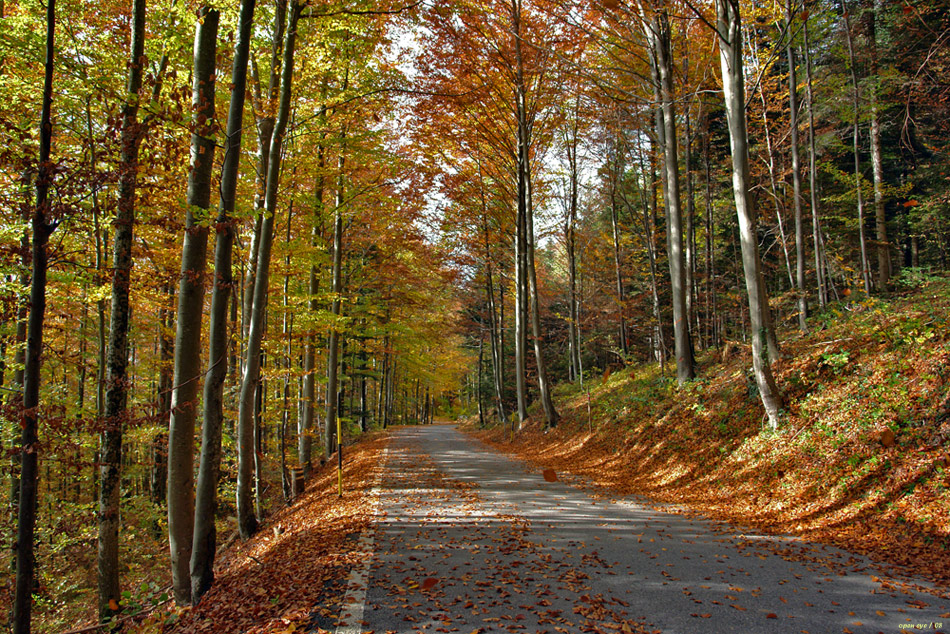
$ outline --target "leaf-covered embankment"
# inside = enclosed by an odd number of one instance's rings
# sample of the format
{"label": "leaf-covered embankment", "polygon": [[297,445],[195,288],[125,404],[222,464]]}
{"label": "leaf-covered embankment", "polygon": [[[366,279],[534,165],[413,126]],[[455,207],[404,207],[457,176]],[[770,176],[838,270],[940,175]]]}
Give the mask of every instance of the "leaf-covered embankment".
{"label": "leaf-covered embankment", "polygon": [[485,441],[543,466],[579,475],[618,494],[637,494],[773,533],[788,533],[850,549],[945,585],[950,583],[950,318],[950,281],[934,279],[907,294],[890,299],[872,299],[840,306],[810,320],[810,334],[787,333],[783,343],[785,359],[774,367],[786,403],[783,426],[776,432],[767,431],[754,384],[748,377],[749,347],[736,344],[702,354],[700,378],[681,388],[655,364],[627,369],[589,381],[584,389],[562,385],[558,392],[563,421],[556,429],[544,430],[540,423],[531,423],[511,441],[508,429],[496,428],[479,434]]}
{"label": "leaf-covered embankment", "polygon": [[221,554],[215,584],[196,607],[182,611],[177,624],[169,633],[200,632],[223,633],[241,632],[259,634],[311,631],[313,624],[323,624],[332,630],[345,589],[346,577],[358,558],[357,536],[372,523],[374,509],[369,496],[380,476],[380,460],[389,435],[380,434],[345,449],[344,497],[338,497],[336,462],[332,460],[316,471],[307,484],[305,494],[294,503],[271,516],[256,535],[245,543],[238,542]]}

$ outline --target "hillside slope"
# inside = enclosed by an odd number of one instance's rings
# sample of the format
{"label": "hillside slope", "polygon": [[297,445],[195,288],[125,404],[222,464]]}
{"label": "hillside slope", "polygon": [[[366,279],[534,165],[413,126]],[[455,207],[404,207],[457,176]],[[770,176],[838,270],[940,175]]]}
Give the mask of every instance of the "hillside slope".
{"label": "hillside slope", "polygon": [[784,360],[773,366],[787,406],[782,427],[776,432],[767,431],[754,383],[748,377],[749,347],[735,344],[699,355],[699,378],[681,388],[655,364],[627,369],[588,381],[584,389],[562,385],[556,393],[563,422],[550,431],[533,422],[511,438],[509,429],[498,427],[478,433],[484,440],[547,468],[579,475],[616,493],[644,495],[653,500],[775,533],[788,533],[848,548],[945,585],[950,584],[950,332],[950,280],[930,279],[895,297],[839,305],[810,320],[810,334],[784,333]]}

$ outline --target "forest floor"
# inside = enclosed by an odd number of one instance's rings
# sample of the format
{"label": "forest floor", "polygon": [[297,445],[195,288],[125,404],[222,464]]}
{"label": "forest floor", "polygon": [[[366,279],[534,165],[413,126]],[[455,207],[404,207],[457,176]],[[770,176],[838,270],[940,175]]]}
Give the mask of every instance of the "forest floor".
{"label": "forest floor", "polygon": [[202,633],[287,634],[308,630],[315,620],[329,624],[335,623],[344,594],[347,574],[361,556],[357,539],[375,518],[369,497],[381,474],[379,461],[388,442],[388,434],[375,433],[344,449],[344,495],[339,498],[336,463],[332,461],[317,469],[307,482],[304,495],[268,517],[257,533],[247,542],[233,541],[219,553],[214,584],[198,605],[190,608],[177,608],[169,604],[137,621],[129,631],[145,634],[162,632],[168,634]]}
{"label": "forest floor", "polygon": [[772,367],[786,403],[783,424],[776,432],[767,429],[754,383],[748,377],[750,348],[736,343],[698,355],[698,378],[681,387],[656,364],[626,368],[577,386],[559,386],[555,392],[561,420],[554,429],[544,429],[541,412],[532,410],[532,421],[514,435],[506,425],[472,432],[493,446],[548,469],[581,477],[605,495],[637,494],[663,505],[775,534],[787,534],[841,547],[890,565],[895,574],[922,577],[947,588],[950,579],[950,280],[930,279],[909,290],[886,299],[874,298],[835,306],[809,320],[809,334],[786,333],[782,342],[785,359]]}

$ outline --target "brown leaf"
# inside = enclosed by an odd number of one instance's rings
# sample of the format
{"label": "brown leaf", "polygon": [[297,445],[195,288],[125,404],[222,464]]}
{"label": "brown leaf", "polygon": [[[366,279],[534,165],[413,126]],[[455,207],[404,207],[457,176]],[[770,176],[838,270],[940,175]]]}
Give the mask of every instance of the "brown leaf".
{"label": "brown leaf", "polygon": [[556,473],[553,469],[544,469],[542,473],[545,481],[550,482],[556,482],[558,479]]}

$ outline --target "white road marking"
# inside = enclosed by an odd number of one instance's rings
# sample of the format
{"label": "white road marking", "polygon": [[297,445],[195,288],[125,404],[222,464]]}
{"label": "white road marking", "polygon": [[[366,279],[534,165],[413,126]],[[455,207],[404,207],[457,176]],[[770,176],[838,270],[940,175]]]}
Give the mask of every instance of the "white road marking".
{"label": "white road marking", "polygon": [[[363,617],[375,542],[375,523],[365,530],[358,539],[356,547],[358,562],[351,571],[346,581],[346,591],[340,609],[340,616],[336,630],[336,634],[361,634]],[[381,494],[381,481],[386,467],[389,449],[385,449],[380,460],[380,467],[378,481],[370,493],[373,515],[377,516]]]}

